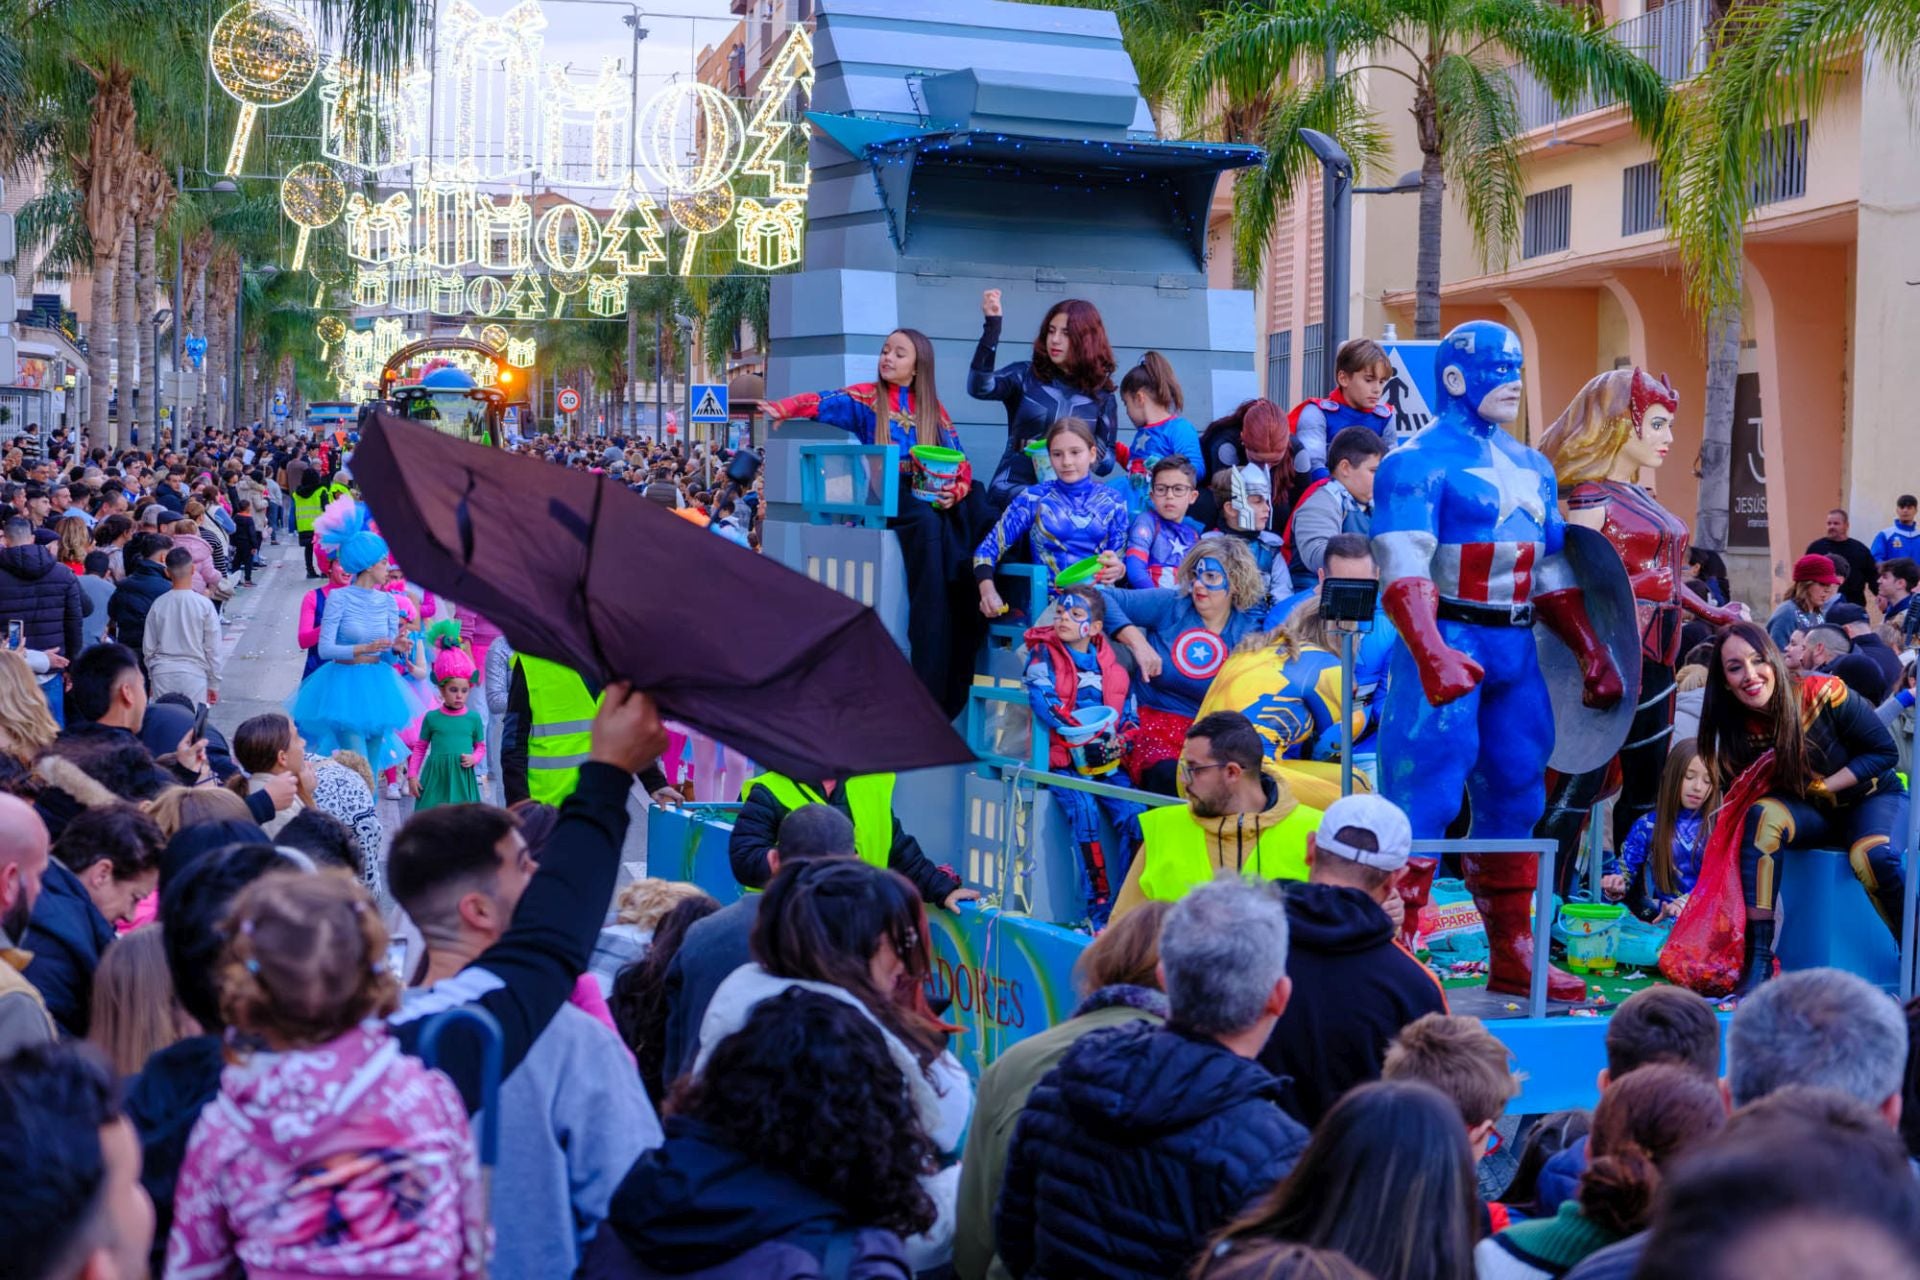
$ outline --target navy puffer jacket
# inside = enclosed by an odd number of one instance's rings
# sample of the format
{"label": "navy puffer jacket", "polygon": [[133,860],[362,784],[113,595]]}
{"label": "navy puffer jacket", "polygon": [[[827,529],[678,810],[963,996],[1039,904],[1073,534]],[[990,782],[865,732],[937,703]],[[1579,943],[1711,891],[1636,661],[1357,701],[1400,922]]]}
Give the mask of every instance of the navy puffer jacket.
{"label": "navy puffer jacket", "polygon": [[1184,1273],[1211,1234],[1289,1173],[1307,1142],[1307,1131],[1278,1107],[1285,1081],[1214,1041],[1167,1026],[1139,1023],[1088,1034],[1034,1090],[1015,1130],[996,1219],[1000,1257],[1014,1275],[1060,1279],[1095,1275],[1159,1280]]}
{"label": "navy puffer jacket", "polygon": [[25,648],[40,650],[59,648],[67,658],[77,657],[83,646],[82,620],[92,607],[71,570],[58,562],[48,548],[33,544],[0,548],[0,641],[4,641],[4,625],[17,618],[23,622]]}

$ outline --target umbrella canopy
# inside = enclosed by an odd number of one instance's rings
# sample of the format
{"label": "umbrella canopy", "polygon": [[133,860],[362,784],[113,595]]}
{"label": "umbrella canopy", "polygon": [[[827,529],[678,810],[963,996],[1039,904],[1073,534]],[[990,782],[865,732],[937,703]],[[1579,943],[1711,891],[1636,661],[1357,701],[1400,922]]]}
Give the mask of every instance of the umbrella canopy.
{"label": "umbrella canopy", "polygon": [[900,649],[872,609],[683,520],[611,479],[483,447],[376,410],[354,454],[354,476],[407,578],[469,606],[495,623],[517,651],[565,664],[595,685],[622,678],[654,696],[662,711],[778,772],[810,780],[974,762],[974,756],[918,680]]}

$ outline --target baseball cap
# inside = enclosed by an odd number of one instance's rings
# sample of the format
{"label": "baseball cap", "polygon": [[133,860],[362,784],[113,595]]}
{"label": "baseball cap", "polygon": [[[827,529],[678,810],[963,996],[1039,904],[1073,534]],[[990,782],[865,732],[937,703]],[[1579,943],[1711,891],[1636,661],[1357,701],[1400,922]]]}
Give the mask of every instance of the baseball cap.
{"label": "baseball cap", "polygon": [[1791,580],[1796,583],[1803,582],[1837,586],[1842,584],[1843,580],[1837,572],[1833,562],[1829,557],[1817,554],[1807,554],[1797,560],[1792,571]]}
{"label": "baseball cap", "polygon": [[1830,605],[1822,619],[1827,623],[1841,627],[1870,621],[1867,611],[1862,607],[1847,601],[1839,601]]}
{"label": "baseball cap", "polygon": [[[1410,857],[1412,837],[1409,820],[1403,811],[1390,800],[1376,794],[1356,793],[1337,800],[1325,810],[1315,838],[1315,848],[1321,855],[1330,855],[1384,871],[1398,870],[1406,865]],[[1339,838],[1339,833],[1363,831],[1373,835],[1374,849],[1359,848]]]}

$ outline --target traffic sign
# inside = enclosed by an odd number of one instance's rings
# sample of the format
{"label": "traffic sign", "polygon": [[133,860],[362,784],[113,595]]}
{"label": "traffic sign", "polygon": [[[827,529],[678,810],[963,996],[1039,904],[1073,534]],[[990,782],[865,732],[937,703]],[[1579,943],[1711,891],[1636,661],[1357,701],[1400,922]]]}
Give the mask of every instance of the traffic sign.
{"label": "traffic sign", "polygon": [[561,390],[557,398],[558,408],[564,413],[574,413],[580,408],[581,400],[579,393],[574,388],[566,388]]}
{"label": "traffic sign", "polygon": [[12,336],[0,337],[0,386],[11,386],[17,383],[19,375],[18,364],[18,343]]}
{"label": "traffic sign", "polygon": [[729,419],[729,388],[724,384],[693,384],[690,389],[689,400],[689,421],[695,423],[726,423]]}

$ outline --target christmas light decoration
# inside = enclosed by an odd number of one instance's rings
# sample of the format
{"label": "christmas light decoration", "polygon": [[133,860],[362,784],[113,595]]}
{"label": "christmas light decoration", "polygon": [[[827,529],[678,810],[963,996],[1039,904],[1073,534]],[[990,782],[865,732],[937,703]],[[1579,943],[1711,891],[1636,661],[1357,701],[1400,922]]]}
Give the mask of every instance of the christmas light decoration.
{"label": "christmas light decoration", "polygon": [[345,185],[335,171],[324,162],[305,162],[292,168],[281,181],[279,194],[282,211],[299,229],[291,269],[299,271],[304,265],[311,232],[329,225],[338,219],[344,210],[347,196]]}
{"label": "christmas light decoration", "polygon": [[411,158],[413,137],[408,126],[409,107],[432,75],[423,67],[415,66],[399,78],[372,84],[360,68],[339,58],[330,59],[320,71],[322,112],[321,153],[338,164],[371,173],[404,164]]}
{"label": "christmas light decoration", "polygon": [[675,222],[688,234],[680,261],[679,274],[685,276],[693,273],[697,245],[701,237],[724,228],[733,217],[734,195],[731,186],[723,181],[716,187],[694,193],[676,193],[669,198],[669,211]]}
{"label": "christmas light decoration", "polygon": [[497,324],[489,324],[480,330],[477,339],[497,351],[504,351],[509,340],[509,332],[504,325]]}
{"label": "christmas light decoration", "polygon": [[428,309],[436,315],[445,316],[461,315],[466,309],[467,280],[460,272],[436,271],[428,279]]}
{"label": "christmas light decoration", "polygon": [[541,63],[542,31],[548,23],[536,0],[524,0],[498,17],[487,17],[466,0],[453,0],[444,10],[438,42],[451,52],[436,87],[436,97],[451,120],[452,158],[461,165],[472,164],[470,178],[479,181],[510,180],[531,172],[536,166],[538,94],[532,87]]}
{"label": "christmas light decoration", "polygon": [[517,318],[525,320],[536,319],[543,315],[545,308],[545,289],[540,276],[530,271],[522,271],[513,277],[508,289],[503,308]]}
{"label": "christmas light decoration", "polygon": [[505,356],[507,363],[519,368],[531,368],[536,363],[537,343],[534,338],[510,338],[507,343]]}
{"label": "christmas light decoration", "polygon": [[409,193],[397,192],[376,206],[362,193],[354,192],[348,196],[343,217],[346,231],[348,256],[360,262],[372,264],[388,263],[407,257],[411,247],[412,202]]}
{"label": "christmas light decoration", "polygon": [[600,235],[599,226],[592,212],[577,204],[561,203],[543,213],[538,222],[536,241],[542,260],[555,272],[586,272],[599,257]]}
{"label": "christmas light decoration", "polygon": [[796,25],[764,76],[755,99],[755,108],[745,131],[746,139],[755,140],[740,168],[742,174],[768,177],[773,198],[804,198],[809,190],[810,168],[803,163],[795,178],[789,178],[787,161],[777,158],[778,151],[796,127],[792,122],[779,119],[795,87],[810,95],[814,76],[811,39],[804,25]]}
{"label": "christmas light decoration", "polygon": [[476,261],[481,268],[492,271],[518,271],[528,267],[532,260],[532,207],[516,192],[505,203],[482,198],[474,210]]}
{"label": "christmas light decoration", "polygon": [[393,264],[391,271],[392,285],[390,303],[395,310],[412,313],[428,310],[429,285],[435,266],[429,254],[423,249],[411,255],[404,261]]}
{"label": "christmas light decoration", "polygon": [[642,162],[663,187],[673,194],[692,194],[716,187],[737,170],[742,146],[742,125],[733,101],[711,85],[686,80],[663,88],[644,104],[638,123]]}
{"label": "christmas light decoration", "polygon": [[423,187],[418,207],[419,242],[434,265],[443,269],[461,266],[475,261],[474,214],[481,200],[470,177],[472,170],[470,163],[456,167],[444,161],[429,165],[429,178]]}
{"label": "christmas light decoration", "polygon": [[481,275],[472,278],[468,284],[467,299],[468,308],[472,313],[484,317],[491,317],[500,313],[507,301],[507,288],[497,276]]}
{"label": "christmas light decoration", "polygon": [[547,278],[554,295],[554,302],[551,316],[556,319],[561,317],[565,309],[567,298],[580,294],[586,289],[589,277],[586,273],[576,272],[553,272]]}
{"label": "christmas light decoration", "polygon": [[347,333],[347,328],[344,322],[337,316],[328,315],[321,318],[316,324],[316,333],[322,344],[320,356],[322,361],[327,361],[329,348],[341,342]]}
{"label": "christmas light decoration", "polygon": [[[547,89],[544,100],[544,177],[574,185],[608,187],[618,182],[627,157],[631,84],[615,58],[605,58],[597,80],[576,85],[563,66],[549,64],[546,69]],[[567,159],[567,137],[584,129],[589,138],[589,158],[585,163]]]}
{"label": "christmas light decoration", "polygon": [[386,265],[362,266],[357,270],[354,287],[354,302],[356,306],[370,308],[387,306],[389,300],[390,278]]}
{"label": "christmas light decoration", "polygon": [[608,318],[624,315],[627,309],[628,279],[623,276],[592,276],[588,283],[588,309],[594,315]]}
{"label": "christmas light decoration", "polygon": [[616,193],[612,209],[603,228],[604,246],[600,258],[614,267],[619,274],[627,276],[646,275],[654,264],[664,264],[666,256],[661,242],[663,233],[657,214],[657,205],[651,193],[630,173]]}
{"label": "christmas light decoration", "polygon": [[208,40],[211,71],[223,90],[241,104],[234,135],[222,173],[239,175],[259,111],[282,106],[300,96],[312,82],[318,67],[317,34],[309,21],[295,10],[270,0],[243,0],[225,11],[215,23]]}
{"label": "christmas light decoration", "polygon": [[804,225],[804,206],[799,199],[787,198],[766,206],[751,197],[740,200],[735,222],[739,261],[748,266],[765,270],[773,270],[793,265],[800,260]]}

